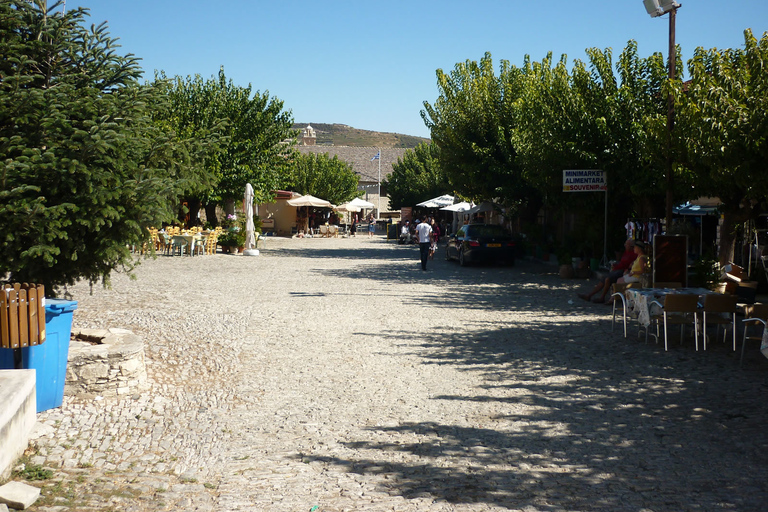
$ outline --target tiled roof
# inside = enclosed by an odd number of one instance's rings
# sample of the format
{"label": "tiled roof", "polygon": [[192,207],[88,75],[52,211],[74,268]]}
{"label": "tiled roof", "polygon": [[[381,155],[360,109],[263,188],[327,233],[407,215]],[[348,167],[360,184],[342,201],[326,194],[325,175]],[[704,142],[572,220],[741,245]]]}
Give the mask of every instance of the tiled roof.
{"label": "tiled roof", "polygon": [[301,145],[296,148],[302,154],[317,154],[326,153],[331,158],[335,156],[352,165],[353,171],[359,175],[361,182],[378,182],[379,160],[371,160],[381,149],[381,178],[382,182],[392,171],[392,165],[402,158],[407,148],[384,148],[339,146],[305,146]]}

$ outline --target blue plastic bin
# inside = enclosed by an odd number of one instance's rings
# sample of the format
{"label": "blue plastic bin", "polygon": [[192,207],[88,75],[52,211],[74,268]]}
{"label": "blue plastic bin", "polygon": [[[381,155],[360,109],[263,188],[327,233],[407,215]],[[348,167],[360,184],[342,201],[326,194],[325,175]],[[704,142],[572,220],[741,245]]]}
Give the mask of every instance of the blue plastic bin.
{"label": "blue plastic bin", "polygon": [[[78,302],[59,299],[52,299],[46,298],[45,310],[46,314],[46,340],[40,345],[22,348],[22,369],[36,369],[36,388],[37,412],[62,406],[73,314]],[[0,369],[14,369],[13,349],[0,349]]]}

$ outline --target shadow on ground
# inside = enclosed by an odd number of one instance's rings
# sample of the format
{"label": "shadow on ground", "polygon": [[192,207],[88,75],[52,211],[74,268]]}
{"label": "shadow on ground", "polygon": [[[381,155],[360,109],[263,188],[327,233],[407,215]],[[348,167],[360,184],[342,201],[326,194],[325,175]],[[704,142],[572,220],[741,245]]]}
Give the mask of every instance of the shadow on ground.
{"label": "shadow on ground", "polygon": [[[317,271],[339,278],[430,282],[439,290],[433,294],[402,298],[460,314],[461,308],[479,308],[510,313],[509,321],[417,334],[405,330],[375,333],[419,356],[425,365],[450,365],[463,372],[480,372],[484,385],[465,395],[435,394],[431,400],[483,404],[469,409],[482,412],[460,424],[427,422],[371,427],[379,440],[347,443],[357,454],[349,459],[304,455],[302,459],[335,465],[354,473],[380,475],[378,490],[411,498],[424,497],[452,503],[481,502],[514,509],[635,511],[652,510],[764,510],[768,499],[768,378],[765,359],[752,356],[745,370],[738,367],[738,357],[721,342],[706,352],[694,352],[691,342],[664,352],[662,346],[611,333],[603,307],[569,302],[574,286],[542,272],[540,267],[524,262],[516,267],[463,267],[442,261],[430,262],[432,272],[422,273],[415,267],[415,249],[386,247],[367,250],[365,257],[378,260],[364,269]],[[384,464],[373,452],[404,453]],[[337,252],[318,251],[319,257],[339,257]],[[342,257],[361,258],[352,251]]]}
{"label": "shadow on ground", "polygon": [[[517,509],[532,505],[539,510],[761,510],[768,499],[768,437],[766,433],[768,384],[765,372],[741,371],[724,350],[699,354],[683,347],[666,354],[654,346],[609,335],[597,340],[588,326],[577,327],[571,338],[555,341],[547,331],[528,326],[499,328],[469,335],[442,332],[416,341],[406,332],[387,332],[393,341],[411,346],[416,343],[424,364],[454,365],[463,371],[482,372],[486,384],[473,395],[434,395],[431,400],[483,403],[488,414],[460,425],[430,422],[372,427],[383,440],[348,443],[360,456],[346,460],[318,456],[319,461],[340,466],[351,472],[386,475],[380,489],[410,498],[429,497],[454,503],[481,502]],[[382,457],[364,456],[371,451],[406,452],[420,463],[380,462]]]}

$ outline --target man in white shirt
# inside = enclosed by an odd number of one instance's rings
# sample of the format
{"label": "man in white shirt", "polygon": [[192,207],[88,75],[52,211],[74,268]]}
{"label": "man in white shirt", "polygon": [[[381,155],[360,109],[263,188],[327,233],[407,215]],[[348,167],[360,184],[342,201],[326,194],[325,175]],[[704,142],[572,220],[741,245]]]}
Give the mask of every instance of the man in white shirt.
{"label": "man in white shirt", "polygon": [[431,242],[430,237],[431,239],[432,229],[430,223],[425,221],[425,220],[422,216],[421,222],[416,226],[416,231],[419,243],[422,270],[427,271],[427,263]]}

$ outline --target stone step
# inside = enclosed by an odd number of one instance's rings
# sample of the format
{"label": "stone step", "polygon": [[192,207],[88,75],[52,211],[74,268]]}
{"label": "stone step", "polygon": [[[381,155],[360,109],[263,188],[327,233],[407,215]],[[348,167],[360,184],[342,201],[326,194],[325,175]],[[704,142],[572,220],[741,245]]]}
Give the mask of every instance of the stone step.
{"label": "stone step", "polygon": [[20,370],[0,370],[0,414],[0,467],[0,480],[5,480],[10,474],[13,464],[28,446],[29,438],[36,421],[36,371],[32,369],[22,369]]}

